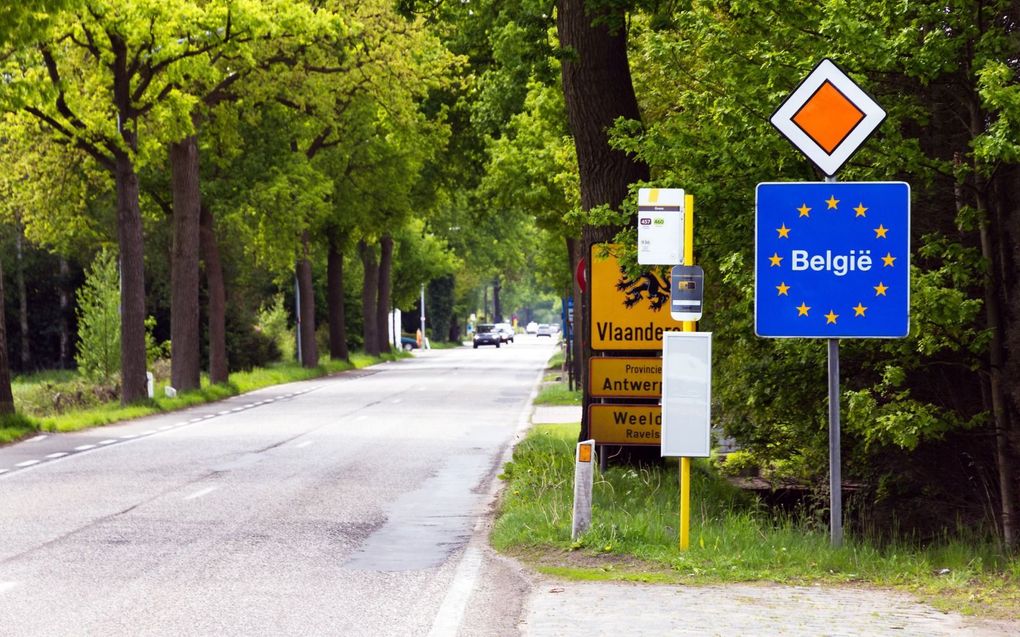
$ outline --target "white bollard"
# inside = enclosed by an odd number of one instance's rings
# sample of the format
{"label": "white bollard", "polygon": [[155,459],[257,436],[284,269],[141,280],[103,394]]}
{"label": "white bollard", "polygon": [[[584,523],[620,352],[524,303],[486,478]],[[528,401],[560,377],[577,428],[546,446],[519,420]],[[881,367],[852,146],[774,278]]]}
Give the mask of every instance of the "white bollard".
{"label": "white bollard", "polygon": [[572,540],[576,540],[591,526],[592,512],[592,498],[594,467],[594,452],[595,440],[587,440],[577,444],[575,458],[574,495],[572,531]]}
{"label": "white bollard", "polygon": [[177,394],[177,390],[173,387],[168,385],[164,388],[165,396],[168,398],[176,398]]}
{"label": "white bollard", "polygon": [[147,382],[147,394],[149,399],[154,398],[154,375],[150,372],[146,372]]}

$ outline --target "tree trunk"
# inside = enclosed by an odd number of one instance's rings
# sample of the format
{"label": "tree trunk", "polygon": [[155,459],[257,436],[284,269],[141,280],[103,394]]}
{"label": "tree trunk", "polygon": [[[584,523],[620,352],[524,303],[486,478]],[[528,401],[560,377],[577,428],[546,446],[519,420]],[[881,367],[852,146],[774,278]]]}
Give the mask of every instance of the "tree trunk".
{"label": "tree trunk", "polygon": [[330,357],[335,360],[349,360],[349,354],[346,336],[346,330],[343,267],[343,253],[339,250],[336,239],[331,239],[329,243],[327,261],[327,276],[330,348]]}
{"label": "tree trunk", "polygon": [[15,234],[16,244],[16,258],[17,262],[16,273],[16,283],[19,302],[20,356],[21,369],[23,373],[31,370],[32,364],[30,341],[30,329],[29,324],[27,290],[25,275],[24,250],[24,227],[20,222],[16,222]]}
{"label": "tree trunk", "polygon": [[225,307],[226,298],[223,272],[215,233],[214,220],[211,212],[203,205],[200,210],[200,247],[205,270],[208,297],[209,369],[210,383],[219,384],[228,382],[229,376],[226,348]]}
{"label": "tree trunk", "polygon": [[318,353],[316,340],[315,307],[314,292],[312,282],[311,264],[308,257],[309,246],[307,231],[302,234],[301,246],[302,256],[297,260],[296,271],[300,296],[300,323],[298,327],[301,337],[301,356],[302,366],[306,368],[315,368],[318,364]]}
{"label": "tree trunk", "polygon": [[197,137],[193,135],[183,141],[170,145],[171,185],[173,200],[173,241],[171,271],[171,385],[179,391],[193,390],[200,387],[199,245],[201,197],[199,186],[199,161]]}
{"label": "tree trunk", "polygon": [[1006,394],[1006,382],[1003,377],[1005,369],[1005,346],[999,298],[1000,280],[998,275],[996,253],[991,229],[987,219],[989,212],[983,206],[983,198],[979,193],[977,205],[982,217],[979,229],[982,254],[988,265],[984,275],[984,301],[987,325],[992,338],[989,347],[989,387],[996,442],[996,458],[998,467],[1001,507],[1001,519],[1004,545],[1009,548],[1015,547],[1018,539],[1012,452],[1010,440],[1011,423]]}
{"label": "tree trunk", "polygon": [[121,365],[122,383],[121,402],[126,405],[147,398],[145,334],[145,301],[143,245],[144,239],[139,203],[139,192],[138,177],[130,156],[118,151],[115,164],[115,178],[117,197],[118,241],[120,253],[121,293]]}
{"label": "tree trunk", "polygon": [[494,322],[497,323],[503,322],[502,306],[501,295],[500,297],[501,287],[500,279],[497,275],[493,282],[493,308]]}
{"label": "tree trunk", "polygon": [[[1008,385],[1004,377],[1006,369],[1005,338],[1000,300],[1002,281],[1000,277],[999,251],[996,247],[996,231],[992,227],[993,218],[986,201],[987,184],[981,176],[980,170],[975,170],[975,207],[980,215],[979,236],[982,255],[987,265],[983,273],[983,297],[987,327],[990,334],[988,369],[988,392],[987,399],[991,406],[995,444],[995,457],[998,470],[1003,545],[1008,548],[1016,546],[1018,538],[1011,439],[1011,421],[1006,393]],[[978,104],[971,104],[971,130],[973,135],[981,129],[982,120]],[[961,184],[957,183],[955,187],[956,211],[961,212],[965,205]],[[957,166],[962,160],[959,154],[953,158]]]}
{"label": "tree trunk", "polygon": [[379,283],[377,303],[377,328],[379,348],[381,353],[387,353],[391,351],[389,336],[390,327],[389,323],[390,305],[393,241],[391,235],[384,235],[380,241],[380,256],[378,277]]}
{"label": "tree trunk", "polygon": [[2,263],[0,263],[0,416],[9,415],[15,412],[11,383],[11,379],[9,367],[5,316],[3,274]]}
{"label": "tree trunk", "polygon": [[[584,0],[560,0],[558,4],[557,26],[560,45],[571,53],[562,60],[561,71],[569,125],[575,144],[578,161],[582,207],[585,211],[602,204],[617,209],[627,195],[629,183],[650,177],[647,165],[609,146],[607,132],[617,118],[641,119],[631,79],[627,55],[627,40],[625,15],[621,12],[615,14],[587,15]],[[590,249],[593,244],[611,240],[619,228],[586,226],[582,233],[581,255],[587,260],[586,275],[591,277]],[[590,321],[584,319],[578,331],[583,341],[581,368],[586,370],[591,354]],[[581,440],[588,437],[588,406],[591,402],[590,391],[584,386]],[[588,316],[591,285],[583,295],[582,314]]]}
{"label": "tree trunk", "polygon": [[378,288],[378,267],[374,247],[368,244],[363,238],[359,243],[359,251],[363,265],[364,273],[364,278],[362,294],[362,303],[364,346],[365,353],[371,356],[377,356],[379,352],[377,329],[378,323],[376,318],[377,306],[376,295]]}
{"label": "tree trunk", "polygon": [[59,281],[58,290],[60,315],[59,328],[59,369],[66,369],[70,366],[71,356],[70,345],[71,341],[69,320],[70,312],[70,300],[69,285],[70,269],[67,259],[61,256],[59,260]]}

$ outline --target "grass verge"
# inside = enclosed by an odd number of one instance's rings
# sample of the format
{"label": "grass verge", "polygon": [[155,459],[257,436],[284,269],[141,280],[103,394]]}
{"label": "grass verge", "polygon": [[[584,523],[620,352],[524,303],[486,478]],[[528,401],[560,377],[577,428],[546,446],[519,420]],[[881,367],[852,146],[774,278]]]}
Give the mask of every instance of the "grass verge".
{"label": "grass verge", "polygon": [[537,396],[534,400],[534,404],[539,405],[569,406],[582,404],[582,393],[580,388],[573,391],[569,390],[564,378],[566,373],[562,370],[565,363],[565,353],[561,349],[552,356],[547,364],[545,374]]}
{"label": "grass verge", "polygon": [[864,539],[848,536],[843,548],[830,548],[827,529],[764,509],[756,501],[716,476],[707,462],[695,461],[692,473],[691,547],[682,553],[677,546],[678,508],[677,468],[675,462],[663,468],[639,469],[612,466],[604,474],[596,473],[592,528],[576,542],[570,540],[574,446],[578,433],[578,425],[537,426],[518,447],[500,477],[508,482],[490,541],[497,549],[519,557],[546,573],[578,579],[603,579],[679,583],[711,583],[765,581],[793,584],[866,584],[907,590],[940,609],[1000,618],[1020,619],[1020,559],[1003,557],[992,543],[979,540],[947,537],[936,543],[895,543],[877,546]]}
{"label": "grass verge", "polygon": [[293,362],[275,364],[269,367],[231,373],[226,384],[210,385],[207,378],[203,376],[201,389],[180,393],[176,398],[166,398],[164,392],[165,382],[157,383],[154,389],[155,398],[124,407],[116,400],[94,401],[99,403],[57,414],[53,411],[54,396],[66,392],[84,392],[88,385],[72,372],[51,372],[15,379],[13,386],[18,415],[0,418],[0,444],[14,442],[41,431],[56,432],[70,432],[160,413],[164,413],[219,400],[269,386],[321,377],[408,356],[408,354],[397,353],[376,357],[353,353],[350,362],[327,360],[314,368],[305,368]]}

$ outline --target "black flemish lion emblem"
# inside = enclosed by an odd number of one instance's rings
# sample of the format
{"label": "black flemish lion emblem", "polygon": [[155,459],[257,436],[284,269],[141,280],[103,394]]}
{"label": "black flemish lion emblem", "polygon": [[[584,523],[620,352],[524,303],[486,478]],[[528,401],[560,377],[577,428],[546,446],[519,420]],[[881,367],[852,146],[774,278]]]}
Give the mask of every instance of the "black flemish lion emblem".
{"label": "black flemish lion emblem", "polygon": [[646,272],[633,279],[628,278],[621,268],[621,276],[615,288],[627,296],[623,303],[627,308],[631,308],[646,298],[652,311],[658,311],[669,301],[669,292],[666,284],[661,281],[657,275],[651,272]]}

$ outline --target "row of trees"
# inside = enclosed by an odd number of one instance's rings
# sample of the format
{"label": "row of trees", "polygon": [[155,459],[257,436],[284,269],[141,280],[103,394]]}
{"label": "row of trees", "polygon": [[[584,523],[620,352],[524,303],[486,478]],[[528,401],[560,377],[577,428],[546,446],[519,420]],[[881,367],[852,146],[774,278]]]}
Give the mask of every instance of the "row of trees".
{"label": "row of trees", "polygon": [[[166,2],[84,1],[30,3],[3,15],[8,44],[3,56],[4,164],[4,217],[33,243],[63,255],[88,255],[115,236],[118,249],[121,287],[121,398],[127,404],[145,393],[145,322],[155,290],[168,300],[173,386],[183,391],[199,386],[200,352],[205,349],[212,382],[226,381],[228,296],[236,302],[269,279],[284,290],[296,278],[302,362],[317,365],[316,314],[328,316],[330,356],[348,356],[345,262],[363,276],[360,304],[363,347],[372,355],[388,349],[386,318],[393,298],[406,302],[430,278],[451,275],[461,262],[424,221],[431,209],[455,205],[454,169],[446,165],[453,109],[472,86],[464,76],[464,59],[452,53],[419,21],[399,15],[389,1]],[[8,361],[0,359],[0,391],[9,396]],[[208,345],[201,345],[200,313],[208,318]],[[326,312],[317,311],[315,288],[325,292]],[[14,405],[0,393],[0,407],[9,412]],[[326,282],[313,285],[313,272],[319,272]]]}

